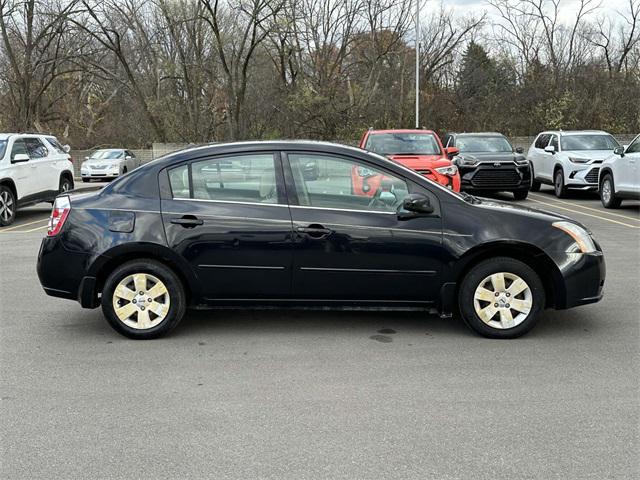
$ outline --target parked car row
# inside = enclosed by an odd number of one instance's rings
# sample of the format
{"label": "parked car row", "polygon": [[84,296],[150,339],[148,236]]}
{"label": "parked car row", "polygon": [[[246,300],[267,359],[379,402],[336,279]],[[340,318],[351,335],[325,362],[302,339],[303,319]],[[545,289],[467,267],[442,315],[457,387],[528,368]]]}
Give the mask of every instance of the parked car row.
{"label": "parked car row", "polygon": [[[55,136],[33,133],[0,133],[0,227],[8,226],[14,222],[17,210],[41,202],[52,202],[58,194],[74,189],[74,170],[69,146],[60,144]],[[139,166],[140,162],[130,150],[122,149],[102,149],[94,152],[81,166],[81,176],[84,183],[93,179],[111,180],[128,172]]]}

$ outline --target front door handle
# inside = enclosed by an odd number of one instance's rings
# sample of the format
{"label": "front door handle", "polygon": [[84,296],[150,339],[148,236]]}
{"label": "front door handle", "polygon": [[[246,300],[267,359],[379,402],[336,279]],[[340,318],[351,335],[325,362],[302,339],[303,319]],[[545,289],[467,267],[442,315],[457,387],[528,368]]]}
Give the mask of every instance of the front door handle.
{"label": "front door handle", "polygon": [[312,224],[306,227],[297,227],[297,231],[310,237],[314,239],[320,239],[325,237],[333,233],[333,230],[326,228],[319,224]]}
{"label": "front door handle", "polygon": [[185,215],[179,218],[172,218],[169,223],[180,225],[186,228],[193,228],[196,226],[203,225],[204,221],[202,219],[198,219],[196,216],[190,215]]}

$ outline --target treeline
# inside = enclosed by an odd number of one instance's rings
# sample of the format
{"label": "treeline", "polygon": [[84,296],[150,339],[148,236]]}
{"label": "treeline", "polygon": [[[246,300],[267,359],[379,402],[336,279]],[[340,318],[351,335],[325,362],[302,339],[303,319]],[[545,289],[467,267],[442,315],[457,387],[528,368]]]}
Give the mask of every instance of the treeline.
{"label": "treeline", "polygon": [[[414,22],[415,0],[0,0],[0,131],[51,131],[77,148],[110,145],[145,146],[152,142],[199,142],[254,138],[306,138],[355,140],[366,127],[412,127],[414,120],[415,39]],[[577,12],[568,23],[561,21],[562,8],[568,0],[487,0],[486,13],[475,17],[430,1],[422,4],[420,72],[421,124],[443,131],[498,130],[510,135],[532,135],[545,128],[602,128],[614,133],[640,132],[640,0],[629,0],[625,11],[605,13],[596,0],[577,0]]]}

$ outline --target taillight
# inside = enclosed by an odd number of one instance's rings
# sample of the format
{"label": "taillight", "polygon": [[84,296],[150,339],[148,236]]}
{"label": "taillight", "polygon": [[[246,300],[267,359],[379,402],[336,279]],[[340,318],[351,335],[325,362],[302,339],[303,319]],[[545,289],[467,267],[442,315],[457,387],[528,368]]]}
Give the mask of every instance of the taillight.
{"label": "taillight", "polygon": [[70,212],[71,206],[69,196],[60,196],[55,199],[48,225],[47,236],[54,236],[58,234],[62,228]]}

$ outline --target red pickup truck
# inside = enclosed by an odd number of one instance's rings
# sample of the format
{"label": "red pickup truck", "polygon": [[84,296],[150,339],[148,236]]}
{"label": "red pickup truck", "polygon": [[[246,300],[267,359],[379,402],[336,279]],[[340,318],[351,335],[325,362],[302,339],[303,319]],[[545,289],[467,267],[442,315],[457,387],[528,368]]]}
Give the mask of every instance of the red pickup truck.
{"label": "red pickup truck", "polygon": [[[449,159],[459,153],[456,147],[444,148],[438,136],[432,130],[407,130],[369,130],[361,137],[360,148],[382,155],[415,171],[440,184],[457,192],[460,192],[460,176],[457,168]],[[380,187],[383,179],[381,175],[363,176],[357,172],[352,175],[355,194],[373,196]]]}

